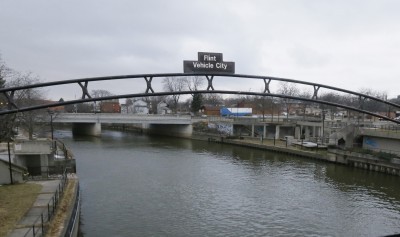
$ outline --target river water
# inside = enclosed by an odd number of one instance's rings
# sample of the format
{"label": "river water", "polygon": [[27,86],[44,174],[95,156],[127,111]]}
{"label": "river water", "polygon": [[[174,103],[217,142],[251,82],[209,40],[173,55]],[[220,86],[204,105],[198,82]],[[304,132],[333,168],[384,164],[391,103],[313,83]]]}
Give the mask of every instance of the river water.
{"label": "river water", "polygon": [[156,137],[116,131],[103,131],[102,138],[84,137],[73,138],[70,131],[56,131],[56,136],[63,141],[72,149],[76,159],[82,194],[81,216],[82,220],[81,229],[85,237],[96,236],[381,236],[400,232],[400,198],[399,177],[376,173],[344,166],[235,146],[166,137]]}

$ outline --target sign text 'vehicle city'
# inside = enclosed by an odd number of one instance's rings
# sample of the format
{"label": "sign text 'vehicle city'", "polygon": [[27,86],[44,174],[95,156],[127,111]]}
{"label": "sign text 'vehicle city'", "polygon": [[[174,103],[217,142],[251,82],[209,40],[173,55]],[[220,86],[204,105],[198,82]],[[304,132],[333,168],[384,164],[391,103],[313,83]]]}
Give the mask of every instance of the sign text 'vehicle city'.
{"label": "sign text 'vehicle city'", "polygon": [[184,73],[223,73],[234,74],[235,72],[235,63],[233,62],[224,62],[223,59],[223,55],[224,54],[220,53],[198,52],[198,61],[193,61],[185,60],[183,66],[184,64]]}

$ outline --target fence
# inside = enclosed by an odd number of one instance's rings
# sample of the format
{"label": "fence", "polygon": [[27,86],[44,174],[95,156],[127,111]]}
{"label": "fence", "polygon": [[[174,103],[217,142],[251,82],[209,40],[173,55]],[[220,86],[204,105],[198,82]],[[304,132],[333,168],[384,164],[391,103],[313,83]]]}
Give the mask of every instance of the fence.
{"label": "fence", "polygon": [[28,170],[29,176],[27,176],[28,181],[29,180],[43,180],[56,179],[60,179],[60,177],[62,177],[64,170],[67,169],[73,173],[76,173],[76,165],[75,160],[64,160],[58,163],[61,163],[53,166],[31,166],[27,168]]}
{"label": "fence", "polygon": [[55,193],[47,204],[47,210],[44,210],[41,214],[34,222],[32,225],[25,234],[24,237],[39,237],[44,236],[49,226],[48,227],[48,222],[51,221],[51,220],[55,213],[57,207],[58,207],[60,199],[63,193],[68,182],[67,171],[67,169],[65,169],[63,174],[61,178],[61,180]]}

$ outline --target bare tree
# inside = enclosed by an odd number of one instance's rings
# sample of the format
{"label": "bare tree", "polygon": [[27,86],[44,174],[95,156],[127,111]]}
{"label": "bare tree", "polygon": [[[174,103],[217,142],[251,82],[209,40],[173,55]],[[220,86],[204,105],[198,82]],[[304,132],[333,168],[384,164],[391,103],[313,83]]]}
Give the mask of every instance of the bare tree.
{"label": "bare tree", "polygon": [[[298,96],[302,98],[310,99],[312,96],[311,92],[307,91],[304,91],[300,92]],[[306,101],[302,101],[303,109],[302,113],[303,115],[303,120],[305,119],[306,111],[307,107],[311,105],[311,102]]]}
{"label": "bare tree", "polygon": [[[387,106],[380,102],[370,99],[366,99],[363,101],[359,101],[360,104],[363,109],[374,112],[383,112],[387,110]],[[387,96],[387,93],[385,92],[375,91],[371,89],[361,89],[359,92],[363,94],[371,96],[384,100],[386,100]]]}
{"label": "bare tree", "polygon": [[[4,88],[6,85],[6,78],[9,74],[11,69],[7,67],[7,66],[3,60],[2,59],[0,54],[0,88]],[[6,107],[7,101],[4,95],[5,94],[0,94],[0,110],[5,109]]]}
{"label": "bare tree", "polygon": [[273,112],[273,108],[272,110],[273,103],[272,98],[264,96],[255,96],[253,101],[254,105],[254,107],[262,113],[262,117],[264,122],[265,120],[265,114],[269,112],[272,116]]}
{"label": "bare tree", "polygon": [[101,90],[102,89],[98,90],[93,90],[91,91],[91,95],[92,97],[97,98],[104,97],[113,96],[113,95],[110,91],[106,90]]}
{"label": "bare tree", "polygon": [[[299,90],[295,84],[293,83],[285,82],[281,82],[280,85],[280,87],[278,91],[281,94],[289,96],[296,96],[299,94]],[[288,118],[291,106],[291,104],[293,100],[291,100],[287,98],[283,98],[282,102],[285,104],[286,108],[286,113],[287,118]]]}
{"label": "bare tree", "polygon": [[[10,115],[0,115],[0,142],[3,141],[10,141],[10,140],[15,134],[14,130],[16,119],[15,113]],[[5,88],[6,86],[6,79],[8,78],[12,71],[5,63],[2,59],[0,54],[0,88]],[[8,106],[8,102],[4,94],[0,94],[0,111],[2,110],[6,110]]]}
{"label": "bare tree", "polygon": [[[90,110],[94,110],[94,112],[100,111],[101,110],[102,102],[100,102],[94,101],[92,105],[88,104],[84,105],[85,104],[78,104],[78,108],[80,112],[90,112]],[[91,96],[94,98],[99,98],[104,97],[113,96],[114,94],[107,90],[104,90],[100,89],[98,90],[92,90],[91,92]],[[89,108],[92,107],[94,108]]]}
{"label": "bare tree", "polygon": [[217,94],[204,94],[203,97],[203,103],[206,105],[214,106],[218,106],[222,104],[223,104],[224,100],[222,96]]}
{"label": "bare tree", "polygon": [[[179,78],[165,77],[163,80],[163,87],[165,91],[170,92],[178,92],[183,90],[186,83],[186,78]],[[173,107],[172,109],[176,112],[177,112],[180,96],[179,94],[175,95],[171,95],[171,96]]]}
{"label": "bare tree", "polygon": [[190,91],[195,91],[199,90],[199,86],[200,88],[204,83],[204,79],[202,77],[196,76],[189,76],[191,77],[187,77],[183,78],[186,86]]}
{"label": "bare tree", "polygon": [[157,106],[160,102],[165,101],[166,101],[167,96],[151,96],[147,97],[143,97],[142,100],[146,102],[149,107],[149,114],[157,114]]}
{"label": "bare tree", "polygon": [[[199,87],[203,85],[204,81],[204,79],[198,76],[189,76],[191,77],[187,77],[184,79],[187,87],[190,91],[195,91],[199,90]],[[203,103],[203,95],[201,94],[196,93],[192,93],[192,98],[189,104],[192,112],[198,112],[200,109]]]}
{"label": "bare tree", "polygon": [[[32,139],[35,131],[41,128],[37,124],[46,120],[46,116],[48,115],[46,110],[34,110],[18,114],[18,123],[19,127],[28,133],[29,139]],[[27,89],[18,91],[14,94],[14,98],[15,104],[19,107],[27,107],[42,104],[44,99],[44,91],[40,89]],[[38,83],[40,82],[39,77],[29,72],[27,73],[21,73],[13,71],[9,79],[6,83],[6,87],[12,87],[29,85]]]}

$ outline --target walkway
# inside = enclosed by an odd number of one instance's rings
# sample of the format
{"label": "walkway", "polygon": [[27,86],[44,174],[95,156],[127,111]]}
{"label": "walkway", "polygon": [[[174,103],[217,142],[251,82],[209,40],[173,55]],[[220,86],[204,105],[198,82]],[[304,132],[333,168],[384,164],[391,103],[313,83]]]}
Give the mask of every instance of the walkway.
{"label": "walkway", "polygon": [[[24,236],[28,237],[35,236],[41,236],[42,232],[41,219],[43,213],[43,219],[45,224],[47,219],[49,212],[53,211],[53,198],[61,183],[61,180],[49,180],[45,181],[31,181],[29,182],[42,185],[42,189],[32,207],[18,223],[13,231],[9,235],[9,237],[20,237]],[[35,225],[34,230],[32,227]]]}

